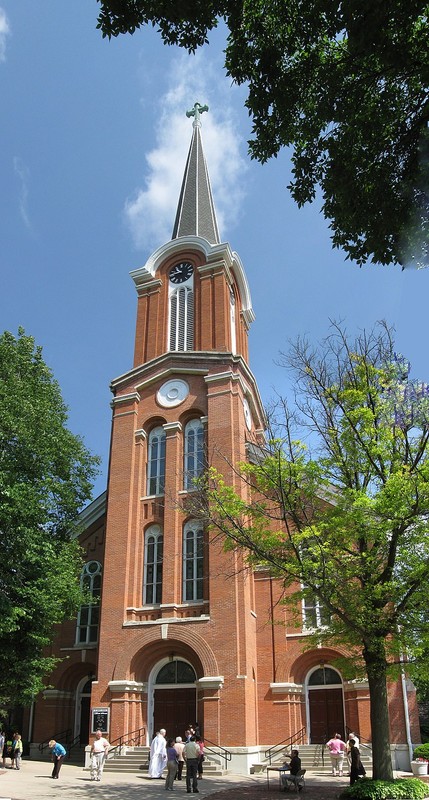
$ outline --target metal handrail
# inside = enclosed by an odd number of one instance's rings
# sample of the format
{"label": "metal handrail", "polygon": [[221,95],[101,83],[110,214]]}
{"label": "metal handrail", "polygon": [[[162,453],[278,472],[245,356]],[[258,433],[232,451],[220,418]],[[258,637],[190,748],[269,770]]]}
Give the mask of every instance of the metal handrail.
{"label": "metal handrail", "polygon": [[268,760],[270,765],[271,765],[273,757],[287,750],[289,751],[294,744],[304,744],[305,733],[306,731],[305,727],[303,727],[287,739],[269,748],[264,754],[264,758]]}
{"label": "metal handrail", "polygon": [[38,745],[38,748],[41,754],[49,745],[49,741],[54,740],[63,743],[69,748],[69,744],[71,733],[71,729],[69,728],[53,736],[49,737],[49,739],[45,740]]}
{"label": "metal handrail", "polygon": [[[225,762],[225,769],[227,769],[227,763],[232,760],[232,753],[224,747],[205,738],[204,739],[204,753],[208,751],[215,755],[220,756]],[[207,742],[208,744],[213,746],[207,746]],[[212,749],[216,747],[216,750]]]}
{"label": "metal handrail", "polygon": [[140,746],[141,741],[146,733],[146,729],[143,727],[133,731],[125,733],[113,740],[110,744],[111,746],[108,752],[110,754],[116,751],[120,748],[125,745],[136,746]]}

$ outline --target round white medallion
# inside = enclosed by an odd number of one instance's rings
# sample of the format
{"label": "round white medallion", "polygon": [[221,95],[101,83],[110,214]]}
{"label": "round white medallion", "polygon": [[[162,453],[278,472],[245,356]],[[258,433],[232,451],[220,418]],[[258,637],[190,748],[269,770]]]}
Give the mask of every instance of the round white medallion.
{"label": "round white medallion", "polygon": [[248,402],[246,398],[243,398],[243,408],[246,425],[249,431],[251,430],[252,421],[251,416],[250,407]]}
{"label": "round white medallion", "polygon": [[189,393],[189,386],[184,380],[174,379],[166,382],[161,386],[157,393],[157,400],[160,405],[164,407],[175,407],[185,400]]}

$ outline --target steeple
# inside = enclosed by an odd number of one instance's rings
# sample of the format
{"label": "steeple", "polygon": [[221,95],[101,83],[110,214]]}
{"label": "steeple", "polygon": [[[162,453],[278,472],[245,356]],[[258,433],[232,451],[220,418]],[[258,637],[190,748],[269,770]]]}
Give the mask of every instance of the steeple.
{"label": "steeple", "polygon": [[203,150],[200,130],[201,126],[200,116],[204,111],[208,111],[208,107],[195,103],[194,108],[186,113],[188,117],[194,116],[193,127],[193,133],[183,179],[172,237],[172,240],[181,237],[194,235],[203,237],[211,244],[220,244],[220,239],[208,172]]}

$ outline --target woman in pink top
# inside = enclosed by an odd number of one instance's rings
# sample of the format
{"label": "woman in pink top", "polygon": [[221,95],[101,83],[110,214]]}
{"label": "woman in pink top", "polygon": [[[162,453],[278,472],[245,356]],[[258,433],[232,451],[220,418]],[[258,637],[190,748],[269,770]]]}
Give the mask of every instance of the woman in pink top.
{"label": "woman in pink top", "polygon": [[334,776],[338,773],[339,777],[343,775],[343,762],[346,749],[346,744],[341,738],[340,734],[336,733],[333,738],[328,741],[326,745],[329,750],[332,764],[332,773]]}

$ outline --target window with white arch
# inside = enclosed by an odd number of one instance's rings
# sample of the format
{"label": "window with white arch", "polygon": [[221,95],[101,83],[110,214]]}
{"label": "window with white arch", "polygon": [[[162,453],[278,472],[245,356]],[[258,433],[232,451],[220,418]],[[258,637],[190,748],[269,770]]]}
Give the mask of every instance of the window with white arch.
{"label": "window with white arch", "polygon": [[88,599],[87,603],[81,606],[77,619],[76,640],[76,644],[93,644],[97,642],[98,638],[99,614],[99,604],[101,593],[101,575],[102,569],[101,564],[97,561],[89,561],[84,566],[81,573],[80,584],[81,588],[85,593]]}
{"label": "window with white arch", "polygon": [[162,426],[153,428],[149,435],[148,447],[147,484],[147,495],[160,495],[164,493],[165,475],[165,462],[166,440],[166,435]]}
{"label": "window with white arch", "polygon": [[204,537],[202,523],[198,520],[190,520],[184,525],[183,546],[183,601],[186,602],[198,601],[203,599],[203,581],[204,559]]}
{"label": "window with white arch", "polygon": [[187,490],[194,488],[196,479],[200,478],[205,466],[205,452],[204,429],[202,422],[198,419],[193,419],[185,425],[184,442],[184,489]]}
{"label": "window with white arch", "polygon": [[163,537],[160,525],[152,525],[145,531],[144,564],[143,599],[143,605],[156,605],[161,603],[162,596]]}

